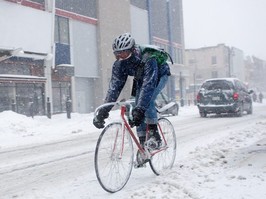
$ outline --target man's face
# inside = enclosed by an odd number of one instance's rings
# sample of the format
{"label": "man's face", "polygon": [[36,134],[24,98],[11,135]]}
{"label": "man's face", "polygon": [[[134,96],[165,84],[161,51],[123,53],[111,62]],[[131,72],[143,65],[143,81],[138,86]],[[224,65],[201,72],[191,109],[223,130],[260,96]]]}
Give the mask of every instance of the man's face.
{"label": "man's face", "polygon": [[120,51],[114,52],[114,54],[117,60],[121,61],[124,60],[128,59],[131,55],[133,53],[129,50],[124,50]]}

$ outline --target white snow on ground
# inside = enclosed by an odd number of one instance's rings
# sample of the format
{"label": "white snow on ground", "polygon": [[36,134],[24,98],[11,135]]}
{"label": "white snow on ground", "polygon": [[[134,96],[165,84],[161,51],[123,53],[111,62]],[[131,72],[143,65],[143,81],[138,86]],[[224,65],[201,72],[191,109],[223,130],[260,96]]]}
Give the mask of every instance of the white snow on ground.
{"label": "white snow on ground", "polygon": [[[164,175],[159,177],[151,184],[131,194],[131,198],[204,198],[221,198],[225,199],[230,198],[252,198],[261,199],[266,197],[266,181],[265,183],[266,177],[266,120],[265,123],[256,124],[256,128],[251,128],[244,131],[238,131],[232,132],[229,136],[215,141],[205,147],[199,147],[190,153],[188,157],[178,161],[178,167]],[[162,194],[158,197],[158,192]]]}
{"label": "white snow on ground", "polygon": [[[266,113],[263,113],[260,120],[247,124],[239,124],[239,128],[233,129],[229,129],[221,135],[217,135],[192,140],[188,143],[179,143],[176,162],[174,168],[166,173],[153,179],[138,188],[138,190],[130,189],[128,185],[120,192],[113,194],[100,193],[95,195],[85,194],[87,190],[82,188],[82,182],[78,182],[80,175],[76,179],[76,192],[82,192],[90,198],[102,198],[103,196],[111,198],[130,198],[134,199],[151,198],[157,198],[200,199],[204,198],[209,199],[261,199],[266,198]],[[0,112],[0,151],[15,148],[21,148],[25,146],[51,142],[56,140],[69,139],[99,131],[92,124],[93,114],[82,114],[72,113],[72,119],[66,119],[66,114],[53,115],[51,120],[44,116],[37,116],[33,119],[10,111]],[[67,193],[69,188],[64,185],[64,190],[57,189],[51,196],[42,198],[85,198],[83,197],[78,197],[76,193]],[[193,106],[181,108],[178,118],[188,118],[192,115],[199,114],[197,108]],[[92,183],[96,190],[100,188],[97,183]],[[254,104],[254,106],[259,106],[264,107],[266,104]],[[70,182],[68,186],[74,186]],[[62,197],[63,193],[68,196]],[[209,121],[214,122],[219,119]],[[88,183],[92,182],[88,178]],[[197,147],[194,147],[197,141]],[[174,120],[173,116],[170,120]]]}

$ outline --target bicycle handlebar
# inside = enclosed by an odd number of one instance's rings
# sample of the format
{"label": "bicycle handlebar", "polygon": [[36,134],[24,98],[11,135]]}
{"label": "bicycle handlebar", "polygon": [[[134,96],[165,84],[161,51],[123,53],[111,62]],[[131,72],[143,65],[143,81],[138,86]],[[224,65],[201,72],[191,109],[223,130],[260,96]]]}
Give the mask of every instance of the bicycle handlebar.
{"label": "bicycle handlebar", "polygon": [[111,106],[120,106],[118,107],[124,106],[128,106],[130,107],[129,112],[129,116],[131,120],[132,118],[131,119],[132,115],[132,112],[133,106],[130,102],[126,101],[121,101],[117,102],[113,102],[105,103],[97,107],[94,112],[94,117],[96,116],[99,110],[100,109],[104,107]]}

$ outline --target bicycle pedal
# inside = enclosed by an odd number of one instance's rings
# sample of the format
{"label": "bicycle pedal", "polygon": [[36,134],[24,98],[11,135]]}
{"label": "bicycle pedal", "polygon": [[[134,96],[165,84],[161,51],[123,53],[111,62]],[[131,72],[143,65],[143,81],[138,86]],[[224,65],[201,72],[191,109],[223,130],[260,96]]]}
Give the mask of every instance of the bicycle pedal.
{"label": "bicycle pedal", "polygon": [[146,141],[145,145],[148,150],[148,151],[152,152],[150,151],[158,150],[161,146],[161,141],[160,143],[154,138],[156,137],[151,137],[150,139]]}
{"label": "bicycle pedal", "polygon": [[140,164],[136,162],[134,162],[134,167],[135,169],[142,168],[146,168],[146,162]]}

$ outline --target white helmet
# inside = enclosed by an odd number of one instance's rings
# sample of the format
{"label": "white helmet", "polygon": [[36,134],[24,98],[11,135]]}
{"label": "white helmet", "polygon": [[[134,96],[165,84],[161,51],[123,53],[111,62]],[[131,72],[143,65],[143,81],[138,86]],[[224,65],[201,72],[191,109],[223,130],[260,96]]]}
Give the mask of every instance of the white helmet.
{"label": "white helmet", "polygon": [[134,47],[135,43],[135,41],[130,34],[131,33],[125,33],[121,35],[116,38],[115,39],[112,46],[113,47],[113,51],[115,52],[124,50],[128,50]]}

